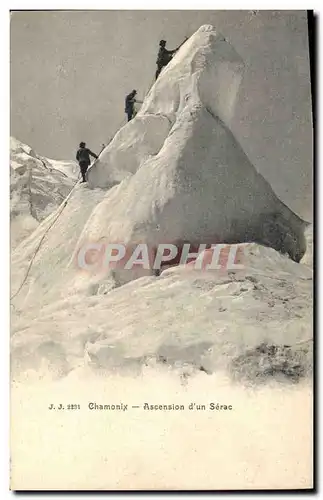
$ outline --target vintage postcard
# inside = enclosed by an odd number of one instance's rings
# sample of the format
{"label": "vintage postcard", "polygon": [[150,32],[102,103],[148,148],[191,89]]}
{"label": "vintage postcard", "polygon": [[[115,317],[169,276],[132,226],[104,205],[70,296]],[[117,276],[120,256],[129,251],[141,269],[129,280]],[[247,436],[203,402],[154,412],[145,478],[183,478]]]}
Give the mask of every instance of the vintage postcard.
{"label": "vintage postcard", "polygon": [[311,88],[311,13],[306,11],[209,11],[125,10],[17,11],[10,12],[10,75],[11,123],[10,152],[11,300],[10,379],[11,404],[10,489],[15,490],[165,490],[286,490],[313,489],[313,288],[312,241],[313,113]]}

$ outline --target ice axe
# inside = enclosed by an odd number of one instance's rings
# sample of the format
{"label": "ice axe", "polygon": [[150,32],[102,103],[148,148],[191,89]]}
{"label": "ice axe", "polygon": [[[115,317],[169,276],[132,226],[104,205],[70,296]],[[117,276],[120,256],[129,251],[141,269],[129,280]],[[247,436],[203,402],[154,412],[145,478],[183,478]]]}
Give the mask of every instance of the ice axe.
{"label": "ice axe", "polygon": [[100,155],[105,148],[107,146],[104,144],[102,144],[101,149],[98,156],[100,156]]}
{"label": "ice axe", "polygon": [[101,149],[98,156],[91,165],[91,168],[94,166],[99,158],[100,155],[105,148],[107,146],[104,144],[102,144]]}

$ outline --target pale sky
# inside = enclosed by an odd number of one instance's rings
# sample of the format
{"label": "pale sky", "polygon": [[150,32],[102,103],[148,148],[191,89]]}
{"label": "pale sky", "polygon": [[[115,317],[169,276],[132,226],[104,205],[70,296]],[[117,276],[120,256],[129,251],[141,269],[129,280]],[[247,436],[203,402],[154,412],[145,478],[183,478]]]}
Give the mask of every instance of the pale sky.
{"label": "pale sky", "polygon": [[138,89],[138,99],[143,98],[153,81],[159,40],[166,39],[169,49],[178,46],[185,36],[189,36],[203,24],[212,24],[222,33],[244,59],[246,67],[235,112],[233,132],[258,171],[268,180],[279,197],[298,214],[308,220],[312,218],[312,124],[306,11],[65,11],[27,11],[13,13],[11,17],[11,134],[45,156],[57,159],[72,159],[80,141],[84,140],[92,150],[99,153],[102,143],[107,143],[121,123],[125,123],[124,96],[134,88]]}

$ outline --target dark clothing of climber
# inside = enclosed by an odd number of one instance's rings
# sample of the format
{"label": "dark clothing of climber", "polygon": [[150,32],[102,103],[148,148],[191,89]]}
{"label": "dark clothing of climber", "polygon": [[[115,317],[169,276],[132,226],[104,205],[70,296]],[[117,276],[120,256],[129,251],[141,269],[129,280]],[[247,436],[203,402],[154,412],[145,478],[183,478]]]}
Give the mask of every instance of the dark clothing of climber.
{"label": "dark clothing of climber", "polygon": [[128,119],[128,123],[134,116],[135,111],[134,107],[134,103],[137,102],[135,98],[136,92],[137,94],[136,90],[133,90],[131,93],[126,96],[125,101],[125,114],[126,112]]}
{"label": "dark clothing of climber", "polygon": [[80,182],[86,182],[86,180],[85,176],[89,166],[89,163],[82,161],[80,161],[79,164],[82,177],[82,181]]}
{"label": "dark clothing of climber", "polygon": [[170,50],[166,49],[166,42],[165,40],[161,40],[159,44],[160,46],[156,63],[157,65],[157,70],[155,75],[156,81],[162,69],[170,62],[173,57],[173,56],[179,49],[187,39],[187,37],[182,43],[180,46],[173,50]]}
{"label": "dark clothing of climber", "polygon": [[173,56],[173,55],[177,50],[178,49],[170,50],[166,49],[165,44],[166,46],[166,41],[161,40],[163,41],[160,42],[160,46],[156,63],[157,65],[157,69],[155,77],[156,77],[156,81],[161,71],[171,60]]}
{"label": "dark clothing of climber", "polygon": [[80,147],[78,151],[77,152],[76,158],[79,162],[80,163],[87,163],[89,166],[91,162],[90,157],[90,156],[94,157],[96,160],[98,157],[98,156],[86,147]]}
{"label": "dark clothing of climber", "polygon": [[85,175],[90,164],[91,163],[90,156],[94,157],[96,159],[99,157],[89,149],[85,147],[87,145],[83,142],[82,141],[76,155],[76,158],[79,163],[80,168],[82,177],[82,182],[86,182],[86,180]]}

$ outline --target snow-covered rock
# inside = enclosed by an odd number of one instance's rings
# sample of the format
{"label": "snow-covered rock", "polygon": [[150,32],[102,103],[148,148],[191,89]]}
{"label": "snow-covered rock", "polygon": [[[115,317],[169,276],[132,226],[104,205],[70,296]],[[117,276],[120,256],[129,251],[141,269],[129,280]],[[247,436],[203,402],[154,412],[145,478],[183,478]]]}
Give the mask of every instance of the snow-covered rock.
{"label": "snow-covered rock", "polygon": [[10,212],[11,214],[11,245],[14,247],[30,234],[39,224],[43,220],[61,204],[72,188],[77,178],[77,165],[73,162],[61,162],[47,159],[36,154],[30,147],[11,137],[10,142],[10,180],[11,202]]}

